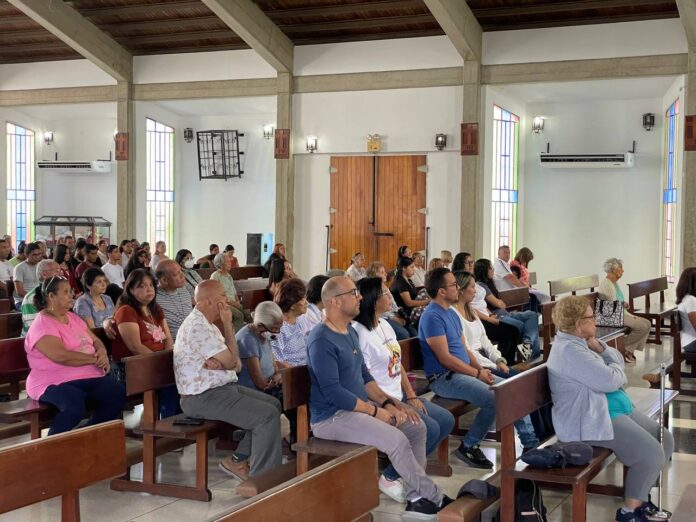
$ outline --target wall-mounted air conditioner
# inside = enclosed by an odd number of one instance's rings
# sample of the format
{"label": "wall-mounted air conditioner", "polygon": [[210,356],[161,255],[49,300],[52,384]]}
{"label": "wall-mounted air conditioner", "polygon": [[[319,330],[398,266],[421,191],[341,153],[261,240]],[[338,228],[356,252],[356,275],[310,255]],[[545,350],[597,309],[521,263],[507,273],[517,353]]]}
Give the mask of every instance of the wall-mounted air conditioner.
{"label": "wall-mounted air conditioner", "polygon": [[111,173],[112,162],[107,160],[96,160],[94,161],[81,162],[79,161],[38,161],[37,166],[38,170],[48,172],[79,173]]}
{"label": "wall-mounted air conditioner", "polygon": [[567,155],[540,153],[540,162],[541,166],[549,168],[578,169],[619,168],[626,168],[633,167],[635,162],[635,155],[631,152],[616,154],[585,154]]}

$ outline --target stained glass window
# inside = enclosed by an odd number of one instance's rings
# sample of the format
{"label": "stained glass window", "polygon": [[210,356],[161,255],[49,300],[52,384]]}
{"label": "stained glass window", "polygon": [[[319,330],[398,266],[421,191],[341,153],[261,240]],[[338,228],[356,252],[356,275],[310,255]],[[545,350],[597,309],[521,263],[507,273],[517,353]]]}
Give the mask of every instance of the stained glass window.
{"label": "stained glass window", "polygon": [[677,193],[678,185],[677,154],[679,103],[678,98],[665,113],[665,163],[663,171],[662,196],[662,275],[667,276],[669,282],[674,282],[675,276],[676,221]]}
{"label": "stained glass window", "polygon": [[508,245],[513,253],[516,251],[518,193],[519,124],[519,117],[512,113],[498,106],[494,106],[493,145],[492,215],[493,258],[497,257],[498,248],[503,245]]}
{"label": "stained glass window", "polygon": [[173,237],[174,229],[173,225],[174,213],[173,139],[174,135],[174,129],[152,119],[147,118],[146,124],[147,173],[146,192],[147,218],[146,216],[148,239],[154,249],[156,241],[166,241],[168,252],[174,252]]}
{"label": "stained glass window", "polygon": [[13,237],[16,246],[21,241],[30,242],[34,237],[33,228],[35,199],[34,158],[34,131],[7,122],[7,233]]}

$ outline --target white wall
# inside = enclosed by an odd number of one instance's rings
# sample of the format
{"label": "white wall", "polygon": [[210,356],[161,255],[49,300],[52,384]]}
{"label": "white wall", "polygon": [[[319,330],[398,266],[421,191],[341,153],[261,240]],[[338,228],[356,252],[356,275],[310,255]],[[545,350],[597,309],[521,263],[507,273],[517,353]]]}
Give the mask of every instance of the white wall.
{"label": "white wall", "polygon": [[115,85],[117,81],[86,59],[73,60],[12,64],[0,64],[0,90],[29,89],[72,87],[88,85]]}
{"label": "white wall", "polygon": [[522,63],[567,60],[687,53],[688,48],[682,23],[679,18],[670,19],[604,24],[508,31],[495,31],[483,33],[482,64]]}
{"label": "white wall", "polygon": [[[576,103],[535,103],[527,105],[527,115],[546,115],[544,133],[537,139],[528,139],[525,166],[525,202],[523,213],[524,244],[536,254],[530,269],[536,271],[540,289],[548,289],[546,281],[571,276],[596,273],[602,275],[602,263],[608,256],[624,259],[624,283],[652,278],[659,275],[658,251],[660,243],[660,209],[659,204],[663,120],[658,117],[656,129],[649,133],[642,128],[642,114],[648,112],[660,113],[662,102],[660,98],[637,100],[619,100]],[[539,142],[550,142],[552,153],[615,153],[630,150],[633,139],[637,141],[636,166],[630,169],[602,169],[572,170],[541,168],[538,162]]]}
{"label": "white wall", "polygon": [[[302,277],[310,277],[325,270],[326,232],[325,226],[329,224],[330,185],[329,174],[330,156],[338,154],[366,155],[367,134],[378,133],[383,136],[383,154],[426,154],[429,168],[426,185],[426,199],[428,207],[426,226],[431,227],[430,250],[434,252],[444,249],[457,250],[459,246],[459,206],[461,186],[461,158],[459,154],[459,129],[462,111],[462,89],[457,87],[358,92],[298,94],[294,96],[294,139],[296,183],[295,188],[295,249],[297,259],[293,260],[295,270]],[[434,137],[439,131],[448,135],[448,147],[444,152],[434,151]],[[310,155],[304,152],[306,136],[311,134],[318,136],[318,152]]]}

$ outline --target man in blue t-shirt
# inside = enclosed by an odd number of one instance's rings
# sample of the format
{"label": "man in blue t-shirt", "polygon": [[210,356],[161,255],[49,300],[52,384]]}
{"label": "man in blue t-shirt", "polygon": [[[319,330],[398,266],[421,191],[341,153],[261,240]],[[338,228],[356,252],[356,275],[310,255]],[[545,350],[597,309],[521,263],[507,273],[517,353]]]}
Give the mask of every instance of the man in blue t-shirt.
{"label": "man in blue t-shirt", "polygon": [[308,338],[308,365],[311,382],[309,405],[313,434],[321,438],[373,446],[387,454],[393,466],[404,480],[407,491],[406,514],[422,520],[436,520],[438,511],[451,502],[425,472],[427,462],[425,450],[426,430],[424,423],[409,421],[403,403],[393,400],[375,383],[364,362],[357,334],[350,324],[360,311],[359,305],[361,297],[352,280],[347,277],[335,277],[328,280],[322,288],[321,296],[327,319],[312,330]]}

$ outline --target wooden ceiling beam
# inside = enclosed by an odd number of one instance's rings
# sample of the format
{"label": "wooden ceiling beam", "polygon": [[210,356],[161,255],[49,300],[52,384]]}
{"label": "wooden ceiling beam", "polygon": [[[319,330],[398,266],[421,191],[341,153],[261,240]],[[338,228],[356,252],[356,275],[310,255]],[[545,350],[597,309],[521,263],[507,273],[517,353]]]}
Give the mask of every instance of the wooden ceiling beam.
{"label": "wooden ceiling beam", "polygon": [[115,36],[116,40],[126,43],[130,46],[174,43],[185,42],[192,42],[209,39],[233,39],[232,45],[238,42],[244,44],[243,40],[227,28],[222,30],[210,31],[196,31],[149,35]]}
{"label": "wooden ceiling beam", "polygon": [[[187,0],[179,2],[172,0],[165,0],[155,3],[126,5],[107,7],[76,8],[84,17],[121,15],[134,16],[144,14],[153,14],[158,15],[163,11],[175,9],[187,9],[196,8],[200,9],[202,6],[200,0]],[[74,6],[75,2],[66,2]]]}
{"label": "wooden ceiling beam", "polygon": [[696,49],[696,3],[692,0],[676,0],[677,6],[687,39],[688,45],[690,49]]}
{"label": "wooden ceiling beam", "polygon": [[513,6],[505,6],[486,8],[472,9],[475,16],[480,21],[490,18],[494,18],[506,16],[522,16],[558,13],[566,13],[591,9],[605,9],[629,7],[653,7],[672,4],[672,2],[665,0],[588,0],[586,1],[572,1],[548,3],[537,5]]}
{"label": "wooden ceiling beam", "polygon": [[542,28],[561,27],[580,25],[588,25],[636,21],[654,20],[659,19],[676,18],[677,16],[670,13],[664,13],[659,15],[655,14],[639,14],[631,15],[619,14],[612,16],[605,16],[600,19],[593,17],[572,18],[568,17],[560,17],[555,19],[530,22],[511,23],[508,25],[502,25],[493,23],[483,24],[484,31],[501,31]]}
{"label": "wooden ceiling beam", "polygon": [[405,9],[422,9],[424,6],[422,0],[397,0],[379,1],[372,0],[364,2],[340,5],[320,6],[271,10],[265,12],[267,16],[273,20],[278,20],[283,18],[292,17],[335,16],[349,14],[361,15],[367,13],[378,11],[396,10],[401,11]]}
{"label": "wooden ceiling beam", "polygon": [[456,49],[464,60],[479,60],[481,56],[482,42],[482,28],[466,2],[462,0],[423,0]]}
{"label": "wooden ceiling beam", "polygon": [[442,28],[438,27],[436,29],[424,30],[424,29],[405,31],[401,30],[387,33],[381,32],[356,34],[350,33],[345,33],[340,35],[320,36],[316,35],[308,36],[299,35],[292,38],[296,45],[308,45],[345,42],[373,41],[377,40],[411,38],[433,36],[441,36],[443,33]]}
{"label": "wooden ceiling beam", "polygon": [[72,8],[62,2],[47,2],[43,0],[7,0],[15,7],[38,23],[84,57],[88,59],[117,80],[124,81],[133,81],[133,61],[132,56],[128,51]]}
{"label": "wooden ceiling beam", "polygon": [[351,30],[369,29],[376,28],[388,28],[394,26],[399,26],[413,24],[432,24],[437,23],[431,14],[430,13],[422,15],[375,18],[363,19],[358,19],[334,22],[308,23],[288,25],[279,24],[279,26],[284,33],[290,35],[300,33],[308,33],[328,31]]}
{"label": "wooden ceiling beam", "polygon": [[252,0],[202,0],[202,2],[224,22],[267,62],[278,72],[293,72],[294,50],[294,44]]}

